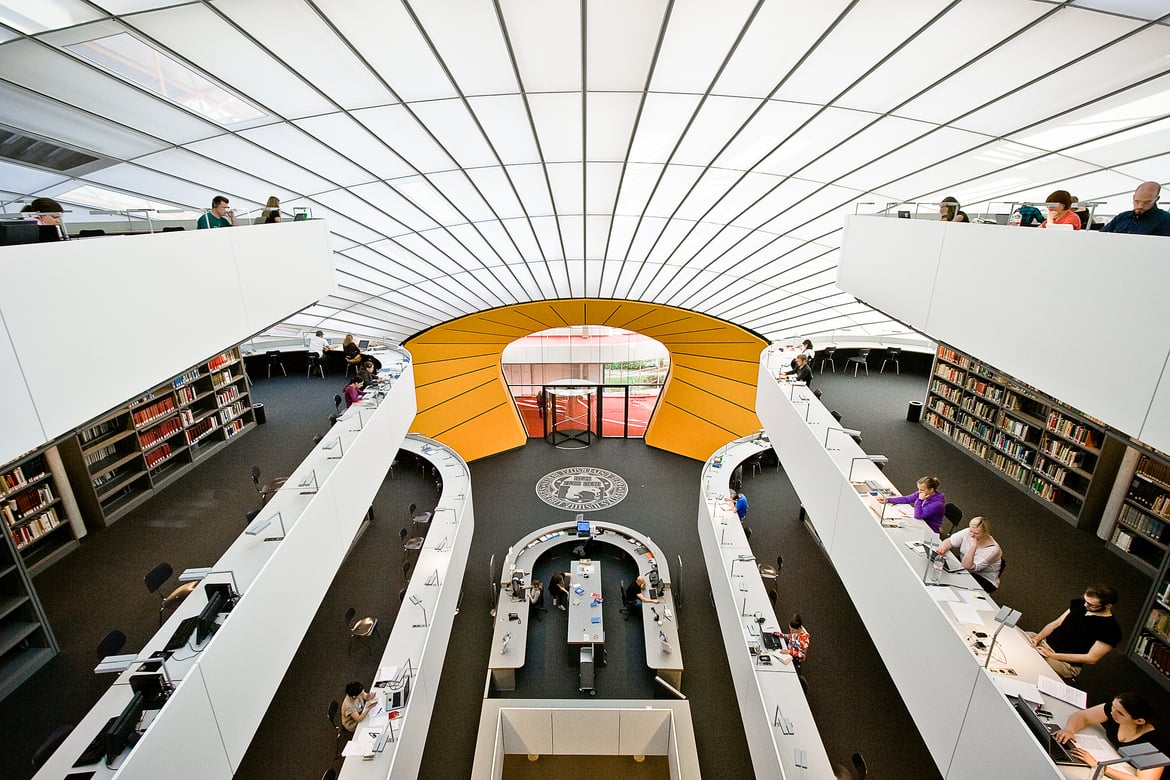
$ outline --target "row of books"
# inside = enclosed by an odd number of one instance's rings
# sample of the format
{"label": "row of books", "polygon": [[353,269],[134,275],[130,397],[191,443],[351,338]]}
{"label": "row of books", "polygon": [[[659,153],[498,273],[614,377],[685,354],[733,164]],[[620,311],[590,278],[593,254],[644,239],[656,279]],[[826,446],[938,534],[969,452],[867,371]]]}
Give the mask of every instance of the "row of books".
{"label": "row of books", "polygon": [[1025,465],[1030,465],[1035,454],[1035,450],[1031,449],[1015,439],[1010,437],[1005,432],[997,432],[992,439],[992,445],[1001,452]]}
{"label": "row of books", "polygon": [[1041,448],[1044,453],[1052,459],[1070,467],[1076,468],[1080,467],[1082,460],[1083,452],[1068,445],[1060,441],[1052,439],[1048,439],[1042,443]]}
{"label": "row of books", "polygon": [[245,423],[242,419],[236,419],[224,426],[225,438],[230,438],[234,435],[243,430]]}
{"label": "row of books", "polygon": [[1048,461],[1040,458],[1035,467],[1038,471],[1046,476],[1053,481],[1059,484],[1064,484],[1066,478],[1069,473],[1067,469],[1058,463]]}
{"label": "row of books", "polygon": [[118,445],[115,443],[100,448],[84,456],[84,460],[87,466],[92,466],[117,455],[118,453]]}
{"label": "row of books", "polygon": [[1097,447],[1096,438],[1098,432],[1079,423],[1064,417],[1056,412],[1051,412],[1048,418],[1047,425],[1048,430],[1053,431],[1064,437],[1089,447]]}
{"label": "row of books", "polygon": [[140,441],[143,448],[148,448],[152,445],[176,433],[182,429],[182,422],[177,418],[172,418],[165,421],[156,427],[144,432],[140,433]]}
{"label": "row of books", "polygon": [[211,359],[208,363],[208,368],[210,371],[214,371],[235,359],[233,353],[229,352],[225,352]]}
{"label": "row of books", "polygon": [[29,490],[15,494],[9,499],[0,504],[0,510],[11,525],[22,520],[28,515],[35,512],[56,499],[50,484],[46,482],[41,484],[34,490]]}
{"label": "row of books", "polygon": [[956,384],[962,383],[965,377],[965,373],[951,366],[945,365],[940,365],[936,367],[935,375],[943,379]]}
{"label": "row of books", "polygon": [[946,384],[937,380],[933,380],[931,388],[932,393],[954,403],[960,403],[962,396],[962,390],[954,385]]}
{"label": "row of books", "polygon": [[[17,467],[11,471],[4,473],[0,479],[0,492],[6,494],[23,488],[31,481],[35,481],[43,477],[45,472],[43,460],[37,459]],[[30,472],[36,472],[30,477],[26,478],[23,466],[28,466]]]}
{"label": "row of books", "polygon": [[1165,486],[1170,487],[1170,467],[1152,459],[1144,456],[1138,464],[1137,472],[1147,477],[1151,480]]}
{"label": "row of books", "polygon": [[995,421],[997,410],[994,406],[973,396],[968,396],[961,403],[962,408],[991,423]]}
{"label": "row of books", "polygon": [[996,403],[1002,399],[1004,392],[1003,388],[985,381],[976,377],[969,377],[965,385],[966,389]]}
{"label": "row of books", "polygon": [[180,404],[185,405],[193,402],[197,397],[198,393],[195,387],[189,386],[176,388],[176,395]]}
{"label": "row of books", "polygon": [[1157,637],[1165,642],[1170,642],[1170,613],[1156,607],[1152,611],[1146,623],[1146,628]]}
{"label": "row of books", "polygon": [[194,381],[198,379],[201,373],[198,368],[193,368],[174,379],[172,383],[173,387],[177,388]]}
{"label": "row of books", "polygon": [[1065,494],[1060,489],[1041,479],[1037,478],[1032,480],[1030,488],[1033,492],[1053,504],[1060,505],[1064,498]]}
{"label": "row of books", "polygon": [[1027,467],[1010,457],[1002,453],[995,452],[991,454],[989,461],[996,467],[1011,479],[1022,484],[1025,482],[1030,473]]}
{"label": "row of books", "polygon": [[1167,533],[1167,525],[1136,508],[1125,503],[1119,513],[1118,522],[1138,533],[1161,543],[1166,543],[1170,541],[1170,537]]}
{"label": "row of books", "polygon": [[144,455],[147,468],[152,468],[157,465],[168,459],[172,453],[172,449],[169,444],[165,443]]}
{"label": "row of books", "polygon": [[216,388],[220,388],[230,384],[235,380],[230,370],[227,370],[213,375],[212,378],[213,386]]}
{"label": "row of books", "polygon": [[217,405],[222,407],[238,398],[240,394],[238,389],[239,388],[233,385],[216,394]]}
{"label": "row of books", "polygon": [[1158,599],[1164,604],[1170,603],[1170,580],[1165,580],[1161,585],[1157,595]]}
{"label": "row of books", "polygon": [[242,402],[237,402],[229,406],[225,407],[220,410],[220,419],[225,425],[242,414],[248,407]]}
{"label": "row of books", "polygon": [[1001,423],[1001,427],[1009,433],[1020,439],[1027,439],[1028,435],[1033,431],[1032,427],[1021,421],[1009,417],[1005,415],[1002,419]]}
{"label": "row of books", "polygon": [[60,525],[59,519],[55,507],[51,507],[48,511],[23,526],[11,530],[11,534],[18,550],[25,548],[34,541]]}
{"label": "row of books", "polygon": [[83,446],[121,428],[121,420],[115,417],[102,423],[83,430],[79,434],[79,441]]}
{"label": "row of books", "polygon": [[216,429],[219,425],[218,421],[214,416],[210,416],[189,428],[186,432],[186,436],[188,444],[194,444]]}
{"label": "row of books", "polygon": [[140,427],[149,423],[165,415],[175,409],[175,403],[173,398],[166,397],[144,408],[132,412],[135,427]]}
{"label": "row of books", "polygon": [[1156,638],[1148,634],[1141,634],[1135,646],[1135,652],[1153,666],[1164,675],[1170,676],[1170,649]]}
{"label": "row of books", "polygon": [[970,359],[966,356],[944,345],[939,345],[938,356],[943,360],[960,366],[967,369],[971,363]]}

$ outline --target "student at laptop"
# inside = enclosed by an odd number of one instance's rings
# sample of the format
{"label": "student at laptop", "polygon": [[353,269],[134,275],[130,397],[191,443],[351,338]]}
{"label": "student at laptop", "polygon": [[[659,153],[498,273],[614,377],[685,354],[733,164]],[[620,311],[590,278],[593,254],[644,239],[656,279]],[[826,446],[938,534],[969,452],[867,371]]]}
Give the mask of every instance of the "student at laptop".
{"label": "student at laptop", "polygon": [[363,381],[363,390],[377,385],[378,382],[373,362],[367,359],[361,366],[358,372],[358,377]]}
{"label": "student at laptop", "polygon": [[955,549],[962,565],[986,592],[991,593],[998,589],[1001,570],[1002,549],[991,535],[991,528],[988,520],[980,516],[971,519],[968,528],[959,530],[943,541],[938,549],[938,554],[945,555],[948,551]]}
{"label": "student at laptop", "polygon": [[323,357],[325,352],[332,348],[323,336],[323,331],[317,330],[313,336],[309,337],[307,349],[311,353],[315,353]]}
{"label": "student at laptop", "polygon": [[917,491],[904,496],[887,498],[880,495],[876,500],[880,503],[903,504],[914,504],[914,518],[923,520],[935,534],[939,533],[945,514],[945,508],[946,502],[945,495],[938,490],[940,483],[936,477],[930,476],[923,476],[917,482]]}
{"label": "student at laptop", "polygon": [[355,376],[348,383],[344,391],[344,396],[347,409],[364,398],[362,388],[363,381],[360,376]]}
{"label": "student at laptop", "polygon": [[644,576],[639,576],[627,586],[625,594],[625,599],[628,605],[632,607],[641,603],[654,604],[658,604],[659,600],[646,594],[647,581]]}
{"label": "student at laptop", "polygon": [[[1102,725],[1108,739],[1114,747],[1142,743],[1150,743],[1164,754],[1166,750],[1162,736],[1151,722],[1155,714],[1152,705],[1137,693],[1123,693],[1116,696],[1109,702],[1075,712],[1068,719],[1064,727],[1053,734],[1060,743],[1069,745],[1069,752],[1092,767],[1097,765],[1097,760],[1089,753],[1074,746],[1076,733],[1092,724]],[[1109,766],[1104,769],[1104,777],[1133,780],[1134,774],[1120,767]],[[1141,780],[1155,780],[1162,777],[1162,768],[1141,771],[1135,776]]]}
{"label": "student at laptop", "polygon": [[803,626],[802,617],[796,612],[790,620],[788,632],[782,634],[789,650],[778,652],[780,659],[785,663],[791,662],[796,672],[799,673],[802,664],[806,659],[811,636]]}
{"label": "student at laptop", "polygon": [[1117,591],[1108,585],[1096,584],[1087,587],[1082,598],[1072,600],[1068,609],[1036,634],[1029,633],[1033,645],[1059,675],[1067,680],[1075,680],[1084,665],[1095,664],[1121,642],[1122,630],[1111,609],[1118,599]]}
{"label": "student at laptop", "polygon": [[365,691],[363,685],[356,680],[346,685],[346,696],[341,706],[342,722],[343,728],[352,735],[358,726],[374,709],[370,702],[376,697],[372,692]]}

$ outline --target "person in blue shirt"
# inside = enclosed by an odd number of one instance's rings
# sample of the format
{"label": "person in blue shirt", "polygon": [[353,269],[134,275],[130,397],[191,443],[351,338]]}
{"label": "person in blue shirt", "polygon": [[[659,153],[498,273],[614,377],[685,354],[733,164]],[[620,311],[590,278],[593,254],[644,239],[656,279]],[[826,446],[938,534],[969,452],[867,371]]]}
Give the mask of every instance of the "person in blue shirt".
{"label": "person in blue shirt", "polygon": [[1170,213],[1158,208],[1161,185],[1151,181],[1140,184],[1133,194],[1134,209],[1120,213],[1102,228],[1102,232],[1106,232],[1162,236],[1170,236]]}
{"label": "person in blue shirt", "polygon": [[222,195],[218,195],[213,198],[210,212],[203,215],[197,221],[197,229],[206,229],[236,226],[236,218],[233,210],[229,209],[229,201],[227,197]]}
{"label": "person in blue shirt", "polygon": [[736,491],[732,491],[729,501],[734,504],[735,510],[741,522],[745,521],[748,510],[748,502],[746,497],[743,493]]}

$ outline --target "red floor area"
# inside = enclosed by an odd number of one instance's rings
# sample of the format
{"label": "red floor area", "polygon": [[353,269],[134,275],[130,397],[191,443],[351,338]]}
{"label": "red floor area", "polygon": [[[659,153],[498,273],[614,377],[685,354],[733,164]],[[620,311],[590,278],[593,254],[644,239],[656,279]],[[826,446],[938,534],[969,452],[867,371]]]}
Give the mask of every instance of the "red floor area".
{"label": "red floor area", "polygon": [[[658,395],[639,395],[630,397],[628,436],[636,438],[643,437],[650,417],[658,400]],[[516,396],[515,399],[530,438],[543,436],[543,422],[538,412],[535,396]],[[605,414],[602,423],[602,432],[605,437],[623,437],[623,421],[621,417],[623,406],[622,399],[607,397],[604,401]],[[585,403],[572,399],[561,399],[557,419],[570,415],[581,422],[571,423],[571,427],[584,428]],[[565,406],[566,402],[574,405],[571,407]]]}

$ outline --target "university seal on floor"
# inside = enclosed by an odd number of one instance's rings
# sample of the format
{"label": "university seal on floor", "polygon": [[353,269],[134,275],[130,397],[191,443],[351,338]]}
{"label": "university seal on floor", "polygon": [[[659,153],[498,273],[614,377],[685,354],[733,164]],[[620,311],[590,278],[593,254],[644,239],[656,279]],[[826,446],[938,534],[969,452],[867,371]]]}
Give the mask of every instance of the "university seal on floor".
{"label": "university seal on floor", "polygon": [[536,493],[541,500],[554,507],[570,511],[594,511],[614,506],[623,500],[628,492],[628,485],[622,477],[608,470],[592,467],[572,467],[555,471],[545,475],[536,483]]}

